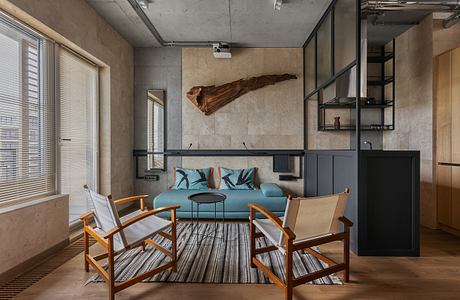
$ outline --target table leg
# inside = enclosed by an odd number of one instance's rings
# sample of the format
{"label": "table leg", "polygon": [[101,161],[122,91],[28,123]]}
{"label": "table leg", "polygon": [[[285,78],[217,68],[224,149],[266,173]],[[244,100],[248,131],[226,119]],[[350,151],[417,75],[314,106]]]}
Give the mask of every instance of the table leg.
{"label": "table leg", "polygon": [[[191,205],[191,234],[193,235],[194,229],[194,223],[193,216],[194,214],[193,201],[190,201]],[[192,242],[193,240],[193,236],[192,237]]]}
{"label": "table leg", "polygon": [[215,221],[214,224],[215,222],[214,226],[215,230],[214,235],[214,239],[217,235],[217,202],[213,203],[215,204],[214,214],[215,212],[214,221]]}
{"label": "table leg", "polygon": [[201,239],[199,239],[199,211],[200,205],[201,204],[197,203],[197,216],[196,227],[196,231],[197,245],[200,246],[201,244]]}

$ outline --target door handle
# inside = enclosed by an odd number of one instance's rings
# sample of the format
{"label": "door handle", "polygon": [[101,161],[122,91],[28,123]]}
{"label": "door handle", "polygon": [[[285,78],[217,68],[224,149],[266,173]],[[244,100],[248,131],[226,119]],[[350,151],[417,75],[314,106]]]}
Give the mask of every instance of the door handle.
{"label": "door handle", "polygon": [[460,163],[452,163],[442,162],[438,162],[438,165],[441,166],[447,166],[460,167]]}
{"label": "door handle", "polygon": [[59,142],[61,143],[62,142],[70,142],[71,140],[72,139],[64,138],[59,138]]}

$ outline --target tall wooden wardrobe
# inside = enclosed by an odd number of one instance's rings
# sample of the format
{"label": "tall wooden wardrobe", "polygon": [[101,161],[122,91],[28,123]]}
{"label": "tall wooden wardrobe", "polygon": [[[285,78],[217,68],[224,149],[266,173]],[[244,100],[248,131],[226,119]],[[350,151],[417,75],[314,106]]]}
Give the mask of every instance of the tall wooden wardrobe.
{"label": "tall wooden wardrobe", "polygon": [[460,233],[460,48],[456,48],[437,57],[438,72],[437,73],[437,123],[436,156],[437,192],[437,213],[438,223],[447,230],[452,229],[457,233]]}

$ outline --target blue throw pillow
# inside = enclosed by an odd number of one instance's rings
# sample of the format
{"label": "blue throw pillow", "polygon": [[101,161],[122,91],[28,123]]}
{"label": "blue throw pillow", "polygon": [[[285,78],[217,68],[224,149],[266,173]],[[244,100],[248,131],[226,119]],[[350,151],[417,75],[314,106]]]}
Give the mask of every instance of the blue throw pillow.
{"label": "blue throw pillow", "polygon": [[231,190],[255,189],[254,182],[255,168],[241,169],[231,170],[233,169],[220,168],[220,185],[219,189],[222,190],[230,189]]}
{"label": "blue throw pillow", "polygon": [[208,189],[208,181],[210,172],[210,168],[200,169],[188,169],[176,167],[175,172],[175,182],[171,189],[181,190],[185,189],[196,190],[204,189]]}

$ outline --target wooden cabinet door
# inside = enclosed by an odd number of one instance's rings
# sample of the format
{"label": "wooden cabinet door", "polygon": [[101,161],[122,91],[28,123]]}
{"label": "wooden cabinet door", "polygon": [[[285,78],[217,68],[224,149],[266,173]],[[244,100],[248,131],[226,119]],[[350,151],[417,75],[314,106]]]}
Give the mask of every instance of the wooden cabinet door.
{"label": "wooden cabinet door", "polygon": [[452,196],[452,166],[443,166],[437,165],[437,210],[438,222],[445,225],[451,226],[451,222]]}
{"label": "wooden cabinet door", "polygon": [[460,167],[456,166],[452,167],[452,190],[451,211],[451,226],[456,229],[460,231]]}
{"label": "wooden cabinet door", "polygon": [[451,52],[438,56],[437,96],[437,150],[437,162],[441,162],[448,163],[452,162],[452,145],[451,141],[452,135],[452,122],[451,79],[451,65],[452,61],[451,56]]}
{"label": "wooden cabinet door", "polygon": [[451,149],[452,161],[454,163],[460,163],[460,47],[452,51],[451,62],[451,127]]}

